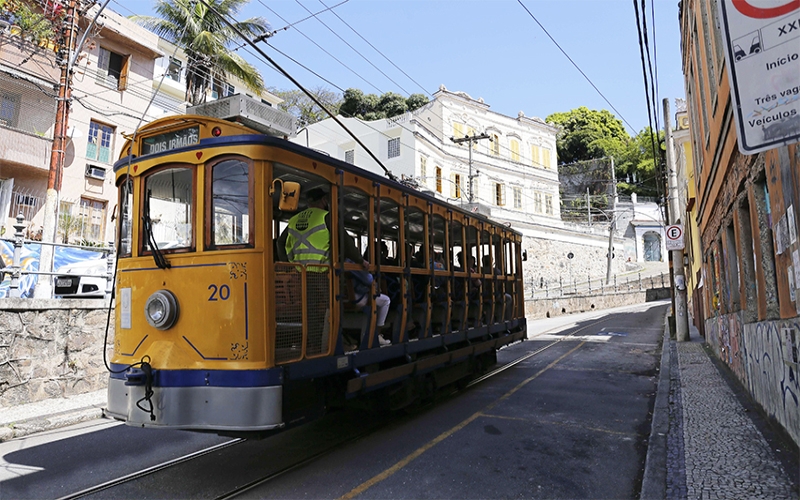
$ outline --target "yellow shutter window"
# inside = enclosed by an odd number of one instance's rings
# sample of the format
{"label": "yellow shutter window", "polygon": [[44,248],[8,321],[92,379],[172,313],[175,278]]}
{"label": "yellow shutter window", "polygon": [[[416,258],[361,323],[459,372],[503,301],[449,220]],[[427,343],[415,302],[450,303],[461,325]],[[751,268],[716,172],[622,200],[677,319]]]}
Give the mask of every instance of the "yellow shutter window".
{"label": "yellow shutter window", "polygon": [[519,146],[519,142],[516,140],[511,140],[510,147],[511,145],[511,157],[512,161],[516,161],[519,162],[520,158]]}
{"label": "yellow shutter window", "polygon": [[464,136],[464,129],[463,124],[457,122],[453,124],[453,132],[454,136],[456,139],[463,138]]}
{"label": "yellow shutter window", "polygon": [[533,166],[536,167],[541,167],[540,152],[540,147],[536,145],[532,145],[531,150],[531,161]]}
{"label": "yellow shutter window", "polygon": [[551,159],[551,150],[548,148],[542,148],[542,155],[543,153],[542,162],[543,166],[547,169],[551,169],[552,168]]}

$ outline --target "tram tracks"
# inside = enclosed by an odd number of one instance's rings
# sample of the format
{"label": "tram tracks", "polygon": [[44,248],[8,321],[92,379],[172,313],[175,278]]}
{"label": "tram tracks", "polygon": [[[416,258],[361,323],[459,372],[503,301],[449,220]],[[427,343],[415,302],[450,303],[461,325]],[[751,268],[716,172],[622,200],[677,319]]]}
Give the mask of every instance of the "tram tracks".
{"label": "tram tracks", "polygon": [[[164,471],[200,458],[247,442],[247,439],[237,438],[187,454],[99,484],[62,497],[58,500],[70,500],[88,497]],[[346,444],[357,441],[388,425],[384,423],[347,436],[340,440],[336,440],[323,448],[307,456],[298,459],[263,476],[233,488],[214,498],[221,499],[231,499],[264,485],[292,471],[315,461],[340,448]],[[472,380],[466,384],[465,389],[474,386],[511,368],[551,348],[593,326],[608,320],[607,316],[580,327],[547,344],[506,363]],[[557,326],[539,333],[541,335],[569,330],[570,327]],[[529,340],[536,341],[536,337]]]}

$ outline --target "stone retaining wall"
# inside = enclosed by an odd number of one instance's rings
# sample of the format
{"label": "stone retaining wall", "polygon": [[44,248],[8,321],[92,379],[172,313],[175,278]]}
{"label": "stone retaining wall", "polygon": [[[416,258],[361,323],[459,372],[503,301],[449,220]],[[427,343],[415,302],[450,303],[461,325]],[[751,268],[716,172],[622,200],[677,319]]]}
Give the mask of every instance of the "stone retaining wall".
{"label": "stone retaining wall", "polygon": [[649,297],[653,294],[653,290],[638,290],[627,292],[619,292],[614,294],[598,295],[577,295],[549,298],[526,299],[525,304],[525,315],[528,320],[539,318],[552,317],[563,315],[617,307],[641,303],[655,299]]}
{"label": "stone retaining wall", "polygon": [[[0,408],[99,390],[106,387],[108,374],[104,365],[102,349],[109,312],[102,299],[63,300],[53,299],[5,299],[0,300]],[[114,314],[111,310],[107,354],[111,356],[113,341],[113,328]]]}

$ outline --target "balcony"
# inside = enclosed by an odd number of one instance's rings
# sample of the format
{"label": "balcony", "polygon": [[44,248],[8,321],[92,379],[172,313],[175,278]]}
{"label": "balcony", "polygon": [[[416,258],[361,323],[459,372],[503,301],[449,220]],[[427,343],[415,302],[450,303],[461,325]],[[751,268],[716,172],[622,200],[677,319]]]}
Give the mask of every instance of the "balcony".
{"label": "balcony", "polygon": [[19,131],[2,125],[2,120],[0,120],[0,163],[7,162],[29,166],[47,172],[49,168],[50,157],[52,148],[52,139]]}

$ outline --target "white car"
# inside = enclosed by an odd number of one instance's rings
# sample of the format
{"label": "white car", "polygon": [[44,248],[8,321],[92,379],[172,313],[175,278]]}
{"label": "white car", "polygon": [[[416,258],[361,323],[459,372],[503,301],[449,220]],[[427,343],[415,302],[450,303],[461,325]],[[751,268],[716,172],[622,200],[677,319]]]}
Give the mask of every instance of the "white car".
{"label": "white car", "polygon": [[55,281],[54,296],[64,298],[103,298],[106,292],[108,271],[106,258],[102,257],[95,259],[81,261],[63,266],[58,269]]}

